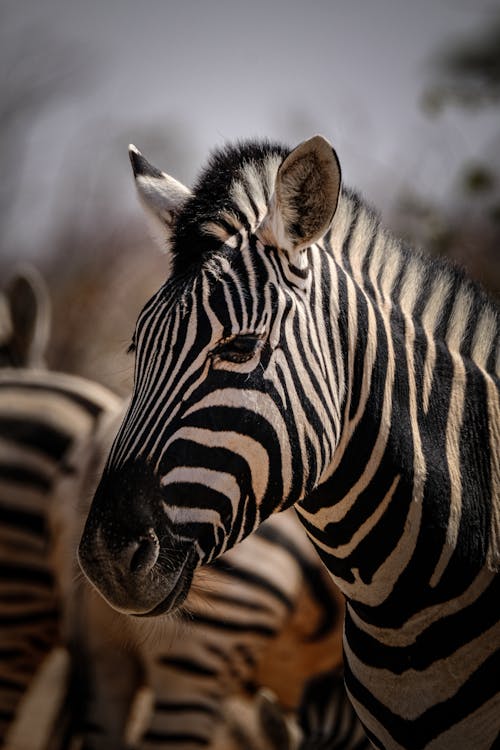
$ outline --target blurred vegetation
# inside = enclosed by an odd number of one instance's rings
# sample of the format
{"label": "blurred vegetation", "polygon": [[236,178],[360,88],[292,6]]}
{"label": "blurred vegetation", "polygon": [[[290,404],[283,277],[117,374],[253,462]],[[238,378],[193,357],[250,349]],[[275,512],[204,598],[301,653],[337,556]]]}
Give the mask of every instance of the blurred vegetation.
{"label": "blurred vegetation", "polygon": [[77,134],[78,146],[62,156],[55,201],[45,234],[36,239],[34,247],[20,247],[15,231],[20,222],[30,222],[31,206],[19,206],[19,196],[23,189],[24,164],[34,124],[51,109],[57,99],[68,101],[81,94],[98,73],[98,60],[67,37],[54,32],[41,7],[39,15],[24,17],[15,6],[16,0],[6,0],[0,6],[0,155],[4,177],[0,184],[0,288],[16,267],[18,256],[23,260],[32,258],[47,280],[53,307],[53,332],[47,360],[50,367],[89,377],[110,386],[123,395],[131,391],[133,358],[126,354],[137,316],[144,302],[163,281],[165,274],[165,260],[151,241],[139,213],[128,212],[122,207],[126,183],[132,196],[134,189],[127,153],[130,134],[153,161],[168,158],[168,169],[186,181],[191,159],[196,158],[189,137],[189,129],[182,123],[172,121],[165,127],[127,127],[127,123],[96,123]]}
{"label": "blurred vegetation", "polygon": [[500,102],[500,17],[487,20],[487,24],[475,33],[464,38],[447,43],[436,52],[434,60],[435,80],[425,91],[423,97],[423,105],[430,114],[436,114],[446,105],[452,104],[473,109],[486,106],[497,106]]}
{"label": "blurred vegetation", "polygon": [[[140,229],[130,224],[123,233],[119,228],[101,235],[85,233],[60,238],[54,253],[43,268],[50,287],[54,311],[53,335],[49,355],[49,366],[87,377],[106,384],[122,395],[127,395],[131,391],[133,372],[133,357],[127,353],[137,317],[144,303],[161,284],[165,276],[165,259]],[[66,251],[70,247],[73,254],[73,261],[68,264]]]}
{"label": "blurred vegetation", "polygon": [[498,133],[486,147],[481,157],[471,162],[464,162],[454,178],[454,190],[445,205],[440,205],[415,191],[407,190],[399,197],[394,220],[397,229],[409,240],[427,247],[436,254],[445,255],[462,265],[500,300],[500,16],[492,19],[475,33],[467,37],[449,42],[436,52],[431,65],[432,81],[425,90],[422,99],[423,110],[431,117],[439,117],[448,106],[466,109],[471,116],[489,111],[498,112]]}

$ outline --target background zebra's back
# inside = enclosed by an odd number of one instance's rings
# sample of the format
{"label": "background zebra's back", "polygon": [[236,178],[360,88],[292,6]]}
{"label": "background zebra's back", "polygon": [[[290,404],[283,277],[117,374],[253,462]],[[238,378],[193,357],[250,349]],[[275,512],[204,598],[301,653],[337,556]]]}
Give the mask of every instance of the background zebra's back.
{"label": "background zebra's back", "polygon": [[42,370],[1,368],[0,373],[0,633],[1,648],[0,673],[0,743],[13,719],[20,700],[44,658],[60,637],[60,611],[50,554],[49,512],[54,486],[61,476],[75,470],[67,461],[67,456],[94,431],[102,418],[114,410],[119,402],[108,389],[80,378]]}

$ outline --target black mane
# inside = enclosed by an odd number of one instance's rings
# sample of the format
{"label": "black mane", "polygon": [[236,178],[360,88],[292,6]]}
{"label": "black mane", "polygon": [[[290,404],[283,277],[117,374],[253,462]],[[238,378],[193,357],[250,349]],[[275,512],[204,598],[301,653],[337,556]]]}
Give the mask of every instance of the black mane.
{"label": "black mane", "polygon": [[259,141],[251,140],[228,145],[213,152],[210,157],[207,165],[198,178],[191,196],[187,201],[179,215],[172,240],[172,246],[174,261],[174,273],[183,273],[191,265],[199,262],[209,253],[219,248],[221,244],[221,240],[203,231],[203,226],[208,222],[224,223],[220,215],[226,211],[231,211],[245,226],[247,219],[235,205],[231,196],[232,185],[244,176],[245,167],[251,164],[257,166],[264,165],[267,158],[278,155],[282,160],[291,150],[284,145],[266,140]]}

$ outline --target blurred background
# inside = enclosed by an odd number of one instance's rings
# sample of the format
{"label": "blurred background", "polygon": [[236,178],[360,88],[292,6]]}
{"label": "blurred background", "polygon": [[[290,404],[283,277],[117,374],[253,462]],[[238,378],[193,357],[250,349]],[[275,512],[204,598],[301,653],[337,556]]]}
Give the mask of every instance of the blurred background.
{"label": "blurred background", "polygon": [[410,240],[463,265],[496,295],[500,294],[500,0],[266,0],[181,0],[84,0],[0,0],[0,287],[18,263],[35,263],[48,279],[54,307],[50,366],[92,377],[124,393],[130,388],[132,361],[125,353],[139,309],[163,279],[164,260],[150,241],[136,200],[127,154],[127,143],[134,142],[152,162],[189,185],[212,148],[230,139],[265,136],[293,145],[319,131],[332,141],[339,155],[345,180],[382,213],[385,222]]}

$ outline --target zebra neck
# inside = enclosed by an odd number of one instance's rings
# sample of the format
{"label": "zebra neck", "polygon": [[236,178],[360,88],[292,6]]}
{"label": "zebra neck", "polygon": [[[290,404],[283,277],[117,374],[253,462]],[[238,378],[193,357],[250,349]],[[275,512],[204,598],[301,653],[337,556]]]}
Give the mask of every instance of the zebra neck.
{"label": "zebra neck", "polygon": [[393,609],[403,616],[457,594],[456,581],[461,580],[464,592],[483,567],[498,569],[500,560],[500,463],[499,450],[500,399],[495,369],[499,367],[498,324],[493,307],[472,284],[443,264],[436,265],[413,253],[380,229],[375,216],[352,197],[345,196],[327,241],[332,304],[327,328],[336,337],[335,348],[341,352],[339,383],[343,401],[339,440],[332,461],[318,488],[301,502],[298,512],[325,562],[346,595],[359,604]]}

